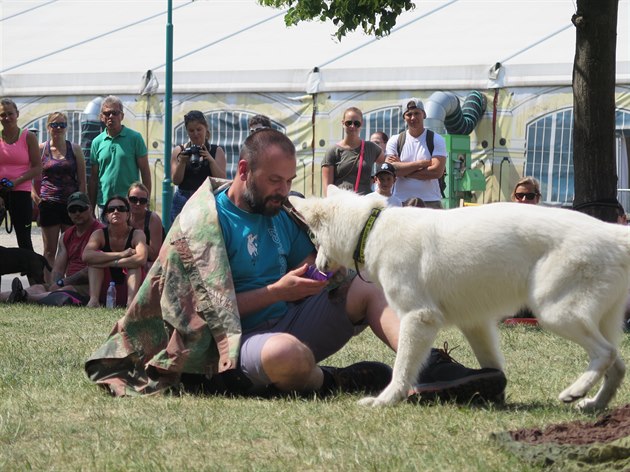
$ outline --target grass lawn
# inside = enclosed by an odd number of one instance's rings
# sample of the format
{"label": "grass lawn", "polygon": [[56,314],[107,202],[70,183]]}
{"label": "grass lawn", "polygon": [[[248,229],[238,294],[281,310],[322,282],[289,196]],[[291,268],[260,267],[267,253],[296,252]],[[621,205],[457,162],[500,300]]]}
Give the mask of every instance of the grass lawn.
{"label": "grass lawn", "polygon": [[[529,471],[532,467],[500,449],[490,438],[490,433],[527,427],[541,427],[558,422],[593,419],[557,401],[556,396],[584,370],[587,360],[582,348],[537,329],[503,326],[500,340],[506,358],[507,398],[506,406],[466,407],[448,403],[425,406],[406,404],[391,408],[373,409],[357,406],[358,396],[342,395],[323,400],[293,398],[268,400],[186,396],[114,399],[88,381],[82,366],[87,357],[102,344],[123,310],[55,308],[27,305],[5,305],[0,308],[0,471],[46,470],[104,470],[111,471],[142,470],[270,470],[382,471],[401,470],[440,471]],[[393,363],[394,356],[367,331],[325,363],[340,366],[366,359]],[[456,348],[452,355],[466,365],[476,366],[469,347],[457,330],[442,331],[437,340]],[[630,402],[630,393],[627,380],[610,406],[614,408]],[[621,346],[623,358],[630,360],[630,341],[626,335]]]}

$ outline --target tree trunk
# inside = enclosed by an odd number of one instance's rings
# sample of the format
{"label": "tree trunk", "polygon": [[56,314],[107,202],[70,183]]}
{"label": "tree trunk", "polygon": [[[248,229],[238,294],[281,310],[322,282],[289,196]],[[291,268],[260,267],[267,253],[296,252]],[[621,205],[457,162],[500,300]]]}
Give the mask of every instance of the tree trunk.
{"label": "tree trunk", "polygon": [[577,0],[577,11],[571,20],[576,27],[576,46],[573,74],[574,117],[573,136],[573,156],[575,191],[574,208],[604,221],[616,222],[617,176],[615,154],[615,85],[618,0]]}

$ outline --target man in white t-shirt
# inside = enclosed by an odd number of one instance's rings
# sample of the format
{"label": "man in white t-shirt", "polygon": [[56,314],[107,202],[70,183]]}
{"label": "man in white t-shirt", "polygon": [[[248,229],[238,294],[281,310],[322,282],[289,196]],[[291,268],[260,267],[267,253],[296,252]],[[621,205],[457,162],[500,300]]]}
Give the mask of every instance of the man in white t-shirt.
{"label": "man in white t-shirt", "polygon": [[388,141],[386,149],[386,161],[394,166],[398,176],[394,195],[402,201],[415,197],[421,198],[429,208],[442,208],[441,201],[441,193],[438,179],[444,174],[446,163],[446,149],[444,137],[432,132],[433,144],[433,152],[431,153],[427,141],[428,130],[424,128],[424,121],[426,113],[422,102],[414,97],[404,101],[402,106],[403,116],[408,128],[404,137],[404,143],[399,151],[399,135],[392,136]]}
{"label": "man in white t-shirt", "polygon": [[377,169],[372,176],[376,186],[375,191],[366,196],[374,196],[382,198],[386,200],[388,206],[392,207],[396,206],[401,208],[403,206],[401,200],[394,196],[393,193],[394,185],[396,181],[396,172],[393,165],[387,162],[383,162]]}

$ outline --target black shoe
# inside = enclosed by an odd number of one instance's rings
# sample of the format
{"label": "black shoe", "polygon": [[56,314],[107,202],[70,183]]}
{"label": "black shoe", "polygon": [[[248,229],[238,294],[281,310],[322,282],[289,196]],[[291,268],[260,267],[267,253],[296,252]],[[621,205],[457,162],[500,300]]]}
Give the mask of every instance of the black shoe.
{"label": "black shoe", "polygon": [[345,393],[379,393],[390,383],[392,376],[392,370],[388,365],[378,362],[366,361],[362,361],[343,368],[324,366],[319,366],[326,374],[329,373],[333,378],[336,390]]}
{"label": "black shoe", "polygon": [[15,277],[12,282],[11,286],[12,290],[7,300],[8,303],[16,303],[25,302],[27,299],[27,292],[23,288],[23,286],[19,277]]}
{"label": "black shoe", "polygon": [[474,369],[468,368],[457,362],[450,356],[446,342],[443,349],[432,349],[426,365],[420,373],[417,384],[413,386],[409,393],[409,400],[422,402],[438,400],[449,401],[465,404],[477,402],[486,402],[503,403],[505,397],[504,393],[507,382],[506,378],[502,371],[490,368]]}

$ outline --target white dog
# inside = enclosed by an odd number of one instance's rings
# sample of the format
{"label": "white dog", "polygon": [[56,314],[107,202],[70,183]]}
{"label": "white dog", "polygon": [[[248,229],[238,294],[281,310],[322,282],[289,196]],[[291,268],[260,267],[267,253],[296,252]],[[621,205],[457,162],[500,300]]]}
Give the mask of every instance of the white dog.
{"label": "white dog", "polygon": [[316,265],[320,271],[334,270],[338,266],[354,267],[357,258],[360,273],[382,286],[388,302],[401,319],[399,345],[391,383],[378,397],[362,399],[364,405],[391,405],[403,400],[428,356],[439,329],[446,324],[454,324],[464,333],[482,367],[503,369],[503,358],[499,350],[497,322],[526,305],[536,313],[541,326],[580,345],[587,351],[590,361],[588,370],[558,396],[562,402],[572,402],[583,397],[604,377],[603,385],[593,398],[580,400],[578,408],[593,410],[605,408],[622,382],[626,367],[616,350],[622,333],[623,313],[630,282],[630,228],[602,222],[576,211],[510,203],[501,203],[439,211],[419,208],[384,208],[383,202],[329,186],[328,198],[290,199],[313,232],[319,245]]}

